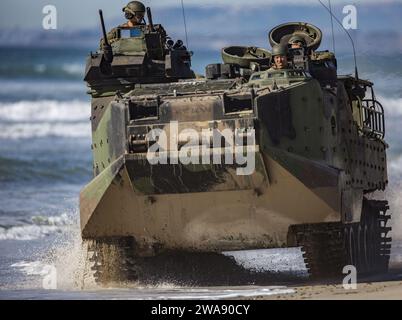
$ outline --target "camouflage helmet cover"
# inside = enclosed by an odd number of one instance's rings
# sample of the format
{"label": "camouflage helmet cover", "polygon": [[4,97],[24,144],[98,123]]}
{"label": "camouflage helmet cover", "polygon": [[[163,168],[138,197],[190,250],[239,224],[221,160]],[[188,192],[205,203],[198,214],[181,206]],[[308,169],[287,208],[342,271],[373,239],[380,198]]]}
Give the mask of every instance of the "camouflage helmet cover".
{"label": "camouflage helmet cover", "polygon": [[138,1],[131,1],[123,8],[123,12],[130,13],[134,15],[135,15],[136,12],[140,12],[145,13],[146,9],[144,4]]}
{"label": "camouflage helmet cover", "polygon": [[272,51],[272,57],[277,56],[287,56],[288,52],[287,47],[282,45],[276,44],[278,45],[274,45]]}

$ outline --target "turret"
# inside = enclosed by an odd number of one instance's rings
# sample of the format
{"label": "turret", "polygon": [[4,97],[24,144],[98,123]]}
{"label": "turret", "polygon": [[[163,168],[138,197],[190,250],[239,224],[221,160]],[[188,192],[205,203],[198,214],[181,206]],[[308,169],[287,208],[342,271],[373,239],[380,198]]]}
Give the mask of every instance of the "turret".
{"label": "turret", "polygon": [[103,19],[101,12],[101,22],[104,35],[103,47],[97,53],[91,53],[88,58],[84,80],[93,88],[98,89],[106,86],[128,84],[173,82],[194,77],[194,73],[191,69],[191,53],[185,48],[180,40],[175,44],[167,35],[162,25],[158,24],[153,24],[151,10],[147,8],[148,19],[149,24],[138,25],[133,27],[119,27],[114,30],[117,32],[117,38],[110,45],[107,39]]}

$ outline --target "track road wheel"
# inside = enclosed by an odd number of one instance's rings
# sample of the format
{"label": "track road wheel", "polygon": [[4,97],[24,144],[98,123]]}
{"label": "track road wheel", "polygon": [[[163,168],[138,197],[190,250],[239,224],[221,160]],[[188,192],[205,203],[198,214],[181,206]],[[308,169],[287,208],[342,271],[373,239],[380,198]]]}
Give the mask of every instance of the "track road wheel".
{"label": "track road wheel", "polygon": [[388,236],[391,229],[388,225],[391,216],[386,214],[389,208],[387,201],[377,201],[364,199],[361,219],[360,223],[343,224],[341,223],[329,223],[292,226],[289,231],[296,244],[302,248],[306,266],[312,278],[317,279],[337,277],[345,277],[342,273],[344,267],[348,265],[354,265],[359,275],[382,273],[387,272],[388,268],[392,239]]}
{"label": "track road wheel", "polygon": [[366,241],[367,252],[363,253],[367,261],[366,268],[366,273],[383,273],[388,271],[389,260],[391,251],[391,244],[392,240],[389,236],[391,229],[389,226],[391,216],[387,214],[389,207],[386,201],[365,200],[363,204],[362,225],[367,230]]}

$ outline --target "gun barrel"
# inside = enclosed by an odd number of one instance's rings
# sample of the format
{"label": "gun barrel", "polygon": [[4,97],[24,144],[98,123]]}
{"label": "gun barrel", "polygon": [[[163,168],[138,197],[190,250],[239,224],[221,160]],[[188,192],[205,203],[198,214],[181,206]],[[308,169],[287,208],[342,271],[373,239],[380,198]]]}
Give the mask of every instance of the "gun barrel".
{"label": "gun barrel", "polygon": [[99,14],[101,22],[102,29],[104,42],[106,46],[109,46],[109,44],[106,31],[103,15],[103,14],[102,10],[99,10]]}
{"label": "gun barrel", "polygon": [[106,64],[111,64],[113,61],[113,51],[111,46],[108,40],[106,30],[104,21],[103,14],[102,10],[99,10],[99,12],[101,23],[103,35],[104,42],[103,49],[102,47],[103,51],[104,62],[108,63]]}

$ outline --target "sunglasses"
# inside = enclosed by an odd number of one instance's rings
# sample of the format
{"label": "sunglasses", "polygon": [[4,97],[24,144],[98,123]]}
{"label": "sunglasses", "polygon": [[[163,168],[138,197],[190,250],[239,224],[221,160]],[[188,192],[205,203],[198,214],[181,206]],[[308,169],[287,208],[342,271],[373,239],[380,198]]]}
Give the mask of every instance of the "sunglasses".
{"label": "sunglasses", "polygon": [[128,20],[130,20],[134,18],[139,18],[141,19],[145,17],[143,16],[145,16],[143,12],[136,12],[133,14],[128,12],[127,11],[125,15]]}

